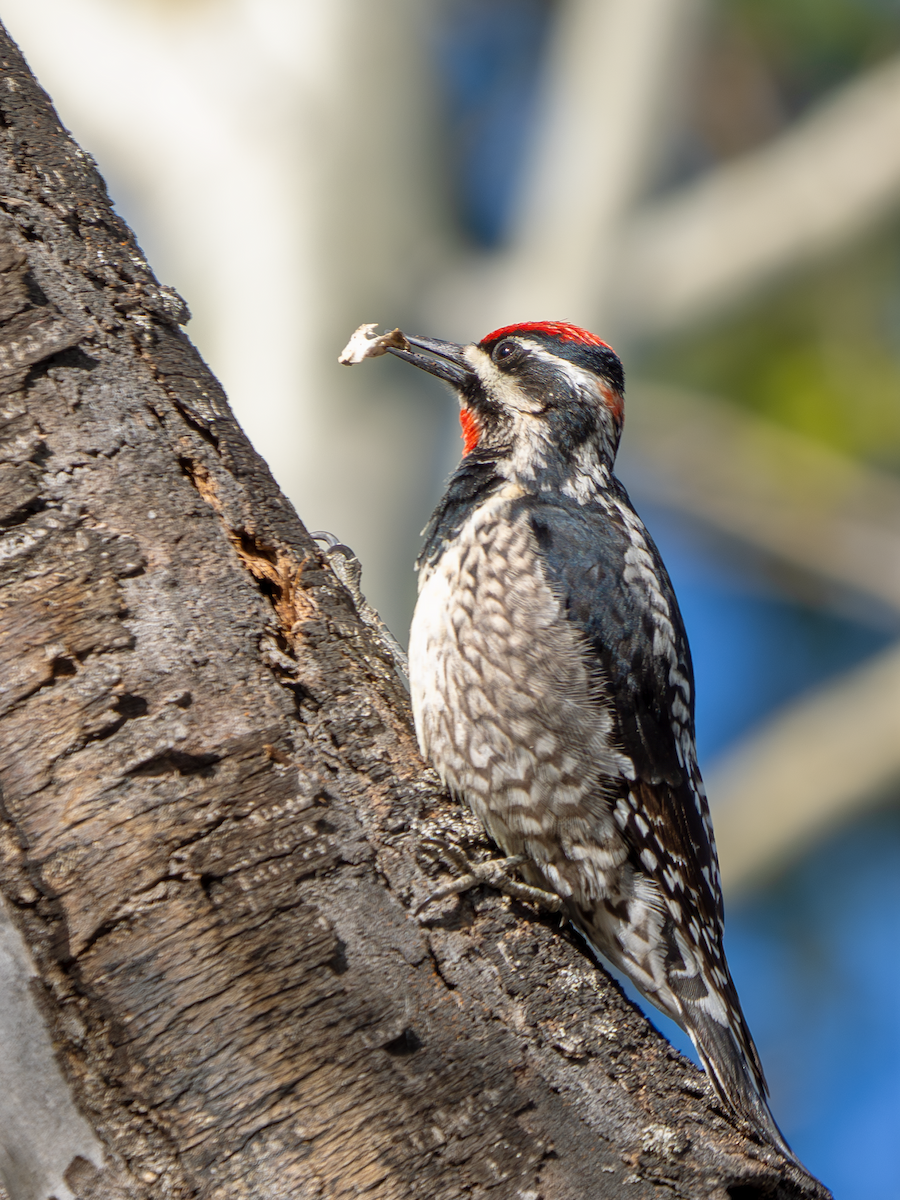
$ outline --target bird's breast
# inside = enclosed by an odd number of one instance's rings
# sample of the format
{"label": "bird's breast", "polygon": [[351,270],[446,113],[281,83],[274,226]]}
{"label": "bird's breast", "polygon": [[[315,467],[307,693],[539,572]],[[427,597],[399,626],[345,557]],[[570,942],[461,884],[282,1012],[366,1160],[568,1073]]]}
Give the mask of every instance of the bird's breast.
{"label": "bird's breast", "polygon": [[414,715],[420,747],[452,789],[464,797],[498,842],[510,853],[535,853],[535,844],[552,840],[559,853],[587,839],[595,846],[612,822],[603,780],[621,773],[621,757],[614,747],[611,710],[602,700],[582,635],[566,618],[560,600],[549,585],[526,510],[513,517],[512,499],[500,494],[478,507],[433,563],[423,571],[410,637],[410,680]]}

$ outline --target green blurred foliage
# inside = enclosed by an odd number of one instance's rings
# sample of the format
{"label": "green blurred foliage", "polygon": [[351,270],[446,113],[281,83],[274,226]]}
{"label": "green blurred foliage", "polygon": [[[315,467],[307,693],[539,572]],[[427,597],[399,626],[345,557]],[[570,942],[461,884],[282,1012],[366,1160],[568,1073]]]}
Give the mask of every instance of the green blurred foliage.
{"label": "green blurred foliage", "polygon": [[830,90],[900,50],[900,0],[718,0],[711,7],[693,85],[691,111],[679,151],[666,169],[673,179],[745,151],[767,140]]}
{"label": "green blurred foliage", "polygon": [[720,0],[720,17],[728,22],[734,22],[755,45],[768,64],[788,104],[792,109],[807,103],[832,86],[900,49],[900,2],[896,0]]}
{"label": "green blurred foliage", "polygon": [[[792,276],[736,313],[654,349],[644,358],[643,371],[664,379],[732,399],[765,416],[846,452],[900,471],[900,219],[893,227],[874,232],[866,242],[798,276]],[[715,162],[742,153],[777,133],[798,112],[836,86],[900,50],[900,0],[718,0],[704,70],[699,73],[693,127]]]}
{"label": "green blurred foliage", "polygon": [[644,358],[642,373],[734,400],[760,414],[850,454],[900,471],[900,227],[894,227],[854,251],[776,289],[729,319],[656,347]]}

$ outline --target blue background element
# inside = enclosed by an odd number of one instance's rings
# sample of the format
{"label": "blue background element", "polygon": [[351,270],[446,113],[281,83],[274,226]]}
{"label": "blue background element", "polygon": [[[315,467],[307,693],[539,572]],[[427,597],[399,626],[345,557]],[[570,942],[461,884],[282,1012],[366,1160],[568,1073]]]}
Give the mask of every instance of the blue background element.
{"label": "blue background element", "polygon": [[661,552],[673,582],[690,641],[696,678],[697,747],[701,768],[776,709],[884,649],[900,634],[900,623],[891,635],[822,610],[797,604],[748,567],[725,562],[670,513],[638,502],[637,506]]}
{"label": "blue background element", "polygon": [[537,100],[538,70],[549,24],[549,12],[546,0],[450,0],[436,13],[434,51],[442,79],[452,188],[462,227],[478,245],[489,247],[500,243],[511,216]]}
{"label": "blue background element", "polygon": [[[900,811],[893,807],[861,816],[790,865],[781,876],[727,906],[726,947],[732,972],[770,1083],[773,1112],[799,1158],[843,1200],[886,1200],[900,1195],[897,1164],[900,1141],[900,1029],[897,997],[900,992]],[[698,749],[701,767],[776,708],[887,646],[893,638],[853,622],[791,603],[763,580],[711,557],[671,514],[640,506],[671,574],[691,642],[696,676]],[[678,1049],[698,1061],[688,1037],[620,979],[630,996]]]}
{"label": "blue background element", "polygon": [[773,1106],[793,1147],[807,1166],[830,1186],[838,1200],[883,1200],[900,1195],[897,1160],[900,1143],[900,1031],[897,1002],[900,966],[900,812],[891,808],[864,815],[809,853],[770,888],[731,907],[728,916],[727,946],[735,978],[769,1076]]}

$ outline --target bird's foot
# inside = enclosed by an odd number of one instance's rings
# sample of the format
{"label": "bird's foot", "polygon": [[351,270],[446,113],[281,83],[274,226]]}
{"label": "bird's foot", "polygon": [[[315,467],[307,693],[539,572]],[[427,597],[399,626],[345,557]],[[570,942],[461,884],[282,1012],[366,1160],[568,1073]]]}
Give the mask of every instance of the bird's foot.
{"label": "bird's foot", "polygon": [[361,590],[362,565],[357,555],[334,535],[326,531],[317,531],[310,534],[313,540],[325,544],[324,556],[339,580],[350,594],[357,612],[366,625],[370,628],[383,652],[394,662],[395,669],[404,678],[408,678],[409,668],[407,655],[372,605],[367,601]]}
{"label": "bird's foot", "polygon": [[457,878],[434,891],[417,906],[414,915],[418,917],[429,905],[483,884],[487,884],[505,895],[531,903],[555,913],[561,910],[563,902],[559,896],[539,888],[522,883],[510,876],[509,871],[529,861],[528,856],[519,855],[473,863],[457,845],[439,838],[427,837],[421,843],[426,851],[449,861],[462,872]]}

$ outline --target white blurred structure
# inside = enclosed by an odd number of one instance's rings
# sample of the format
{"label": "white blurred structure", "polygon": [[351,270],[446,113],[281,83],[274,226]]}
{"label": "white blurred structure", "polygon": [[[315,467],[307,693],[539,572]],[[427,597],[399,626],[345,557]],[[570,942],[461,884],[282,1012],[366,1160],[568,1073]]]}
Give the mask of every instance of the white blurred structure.
{"label": "white blurred structure", "polygon": [[620,238],[650,181],[677,111],[672,99],[682,94],[703,0],[568,0],[560,5],[545,68],[539,117],[508,249],[490,259],[456,268],[446,281],[437,281],[432,297],[435,323],[470,341],[473,329],[484,330],[544,314],[561,314],[584,326],[608,331],[616,326],[619,307],[617,292]]}
{"label": "white blurred structure", "polygon": [[[398,631],[412,605],[415,532],[450,465],[431,449],[449,419],[389,368],[347,373],[334,360],[350,329],[374,318],[446,337],[470,338],[512,320],[565,316],[625,341],[681,326],[742,297],[799,263],[833,251],[900,204],[900,61],[887,63],[848,85],[768,144],[660,197],[646,193],[661,143],[682,106],[706,0],[559,0],[534,144],[509,248],[492,255],[464,256],[443,199],[441,129],[426,43],[434,6],[410,0],[329,0],[5,0],[2,17],[75,135],[95,157],[161,278],[181,290],[196,315],[189,331],[225,386],[238,417],[310,527],[332,528],[365,562],[365,591]],[[713,776],[712,797],[733,797],[717,816],[726,884],[742,881],[872,791],[873,779],[830,763],[827,796],[809,765],[832,706],[815,698],[779,719],[791,738],[767,731]],[[780,558],[834,583],[830,538],[847,513],[822,514],[826,550],[764,516],[765,500],[753,508],[740,470],[716,474],[717,504],[697,503],[703,471],[692,454],[668,451],[665,499]],[[882,534],[851,539],[854,588],[900,609],[900,592]],[[829,693],[877,712],[897,654],[893,653]],[[735,448],[701,403],[694,426],[711,470]],[[866,726],[882,750],[879,782],[900,766],[888,725]],[[810,458],[798,439],[761,440],[795,466]],[[660,433],[645,423],[636,447],[652,460]],[[855,744],[826,735],[845,766],[859,754]],[[888,494],[859,467],[845,464],[865,490]],[[765,843],[744,833],[764,821],[773,832]],[[769,461],[757,437],[755,465]],[[632,410],[641,425],[639,387]]]}
{"label": "white blurred structure", "polygon": [[58,1063],[30,981],[37,974],[20,932],[8,917],[4,901],[0,906],[0,1101],[0,1198],[7,1200],[4,1184],[12,1200],[72,1200],[73,1194],[62,1176],[78,1155],[102,1169],[105,1155],[102,1146],[78,1109]]}
{"label": "white blurred structure", "polygon": [[844,87],[771,143],[634,212],[625,233],[621,272],[626,321],[646,333],[667,332],[709,315],[717,306],[743,299],[749,291],[799,265],[814,261],[861,236],[875,222],[894,212],[900,203],[900,59],[894,59]]}
{"label": "white blurred structure", "polygon": [[[423,279],[435,274],[446,251],[428,148],[433,143],[436,120],[424,52],[426,8],[412,0],[385,0],[376,7],[352,0],[86,0],[8,0],[0,16],[77,140],[96,157],[114,197],[160,277],[182,292],[194,314],[189,333],[222,382],[241,423],[310,527],[336,528],[367,562],[367,588],[396,609],[391,576],[403,571],[413,594],[409,540],[419,527],[405,516],[412,488],[427,509],[429,460],[422,461],[420,444],[435,440],[435,413],[426,406],[390,404],[391,378],[381,371],[364,376],[336,366],[347,332],[365,318],[405,319]],[[403,549],[391,554],[390,527],[401,531]],[[359,491],[380,501],[360,506]]]}

